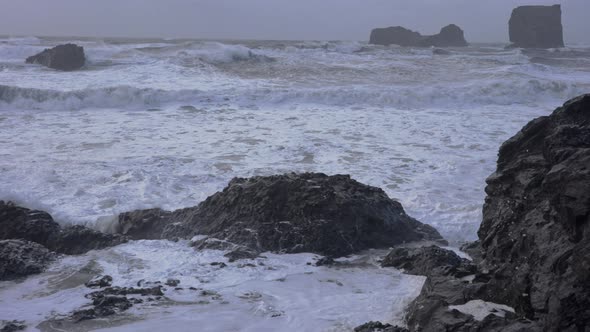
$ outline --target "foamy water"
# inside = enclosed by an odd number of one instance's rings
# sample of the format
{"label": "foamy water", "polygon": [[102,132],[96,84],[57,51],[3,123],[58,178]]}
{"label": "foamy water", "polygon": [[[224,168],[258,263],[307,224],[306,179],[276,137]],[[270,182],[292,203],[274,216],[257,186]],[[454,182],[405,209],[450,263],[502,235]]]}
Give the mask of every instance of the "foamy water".
{"label": "foamy water", "polygon": [[[409,214],[435,227],[454,244],[475,239],[481,216],[486,177],[494,171],[498,146],[534,117],[546,115],[569,98],[590,91],[590,49],[581,47],[544,51],[503,50],[503,45],[478,45],[462,49],[450,49],[450,55],[433,55],[433,50],[370,46],[359,42],[257,42],[80,40],[90,61],[84,70],[66,73],[23,63],[23,59],[59,41],[31,38],[0,38],[0,198],[49,211],[60,222],[89,224],[101,228],[114,214],[139,208],[161,207],[170,210],[194,205],[225,186],[231,178],[299,171],[351,174],[358,181],[380,187],[403,204]],[[379,269],[334,271],[318,269],[317,274],[346,280],[344,288],[312,281],[302,263],[308,256],[272,256],[277,266],[289,266],[283,273],[294,276],[292,285],[274,287],[266,271],[248,273],[230,269],[210,272],[216,291],[226,292],[228,288],[268,290],[267,305],[283,307],[284,317],[270,320],[240,301],[225,307],[216,303],[204,308],[188,304],[150,311],[149,319],[118,328],[141,329],[176,325],[182,331],[197,323],[215,330],[235,328],[209,318],[220,311],[245,324],[236,330],[286,327],[307,330],[335,329],[365,320],[399,321],[403,305],[418,293],[422,279],[408,281],[395,270]],[[119,283],[132,282],[143,274],[145,279],[198,272],[203,255],[181,245],[148,240],[56,263],[54,272],[100,255],[136,256],[144,268],[128,271],[133,278],[114,270],[124,268],[126,260],[98,263],[118,276]],[[32,296],[45,276],[39,276],[19,285],[3,285],[0,299],[12,293],[11,301],[33,297],[42,307],[40,316],[52,316],[47,306],[58,298]],[[311,318],[314,325],[299,325],[319,306],[337,293],[342,304]],[[369,295],[384,287],[392,291],[374,299],[381,309],[366,310],[368,298],[354,297],[356,287]],[[160,261],[187,262],[192,271],[161,270]],[[80,297],[81,289],[56,293]],[[146,257],[142,252],[159,251],[162,256]],[[358,312],[350,321],[342,312]],[[361,274],[375,285],[363,285]],[[222,253],[213,253],[216,259],[223,260]],[[406,281],[416,286],[406,291]],[[233,278],[243,280],[238,286]]]}

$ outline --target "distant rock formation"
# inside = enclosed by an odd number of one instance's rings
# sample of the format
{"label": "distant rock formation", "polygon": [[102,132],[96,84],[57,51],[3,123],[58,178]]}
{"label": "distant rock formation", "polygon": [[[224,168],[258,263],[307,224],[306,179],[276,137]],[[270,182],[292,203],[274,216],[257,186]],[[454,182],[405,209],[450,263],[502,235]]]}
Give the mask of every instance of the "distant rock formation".
{"label": "distant rock formation", "polygon": [[562,22],[561,19],[561,5],[554,5],[552,6],[523,6],[515,8],[512,13],[509,23],[509,35],[514,47],[531,48],[553,48],[564,47]]}
{"label": "distant rock formation", "polygon": [[[149,238],[190,238],[196,234],[208,235],[223,241],[201,241],[197,246],[233,243],[250,249],[255,252],[270,251],[290,253],[309,252],[338,257],[365,249],[387,247],[406,242],[426,240],[444,241],[438,232],[430,226],[423,224],[407,215],[400,203],[391,199],[380,189],[362,184],[345,175],[330,176],[318,173],[293,174],[233,179],[224,190],[211,196],[196,207],[179,210],[171,213],[159,210],[137,211],[119,215],[119,231],[134,238],[142,236]],[[160,236],[147,231],[151,226]]]}
{"label": "distant rock formation", "polygon": [[439,34],[427,36],[423,36],[419,33],[407,29],[399,26],[386,28],[379,28],[372,30],[370,37],[370,43],[378,45],[396,45],[414,47],[463,47],[468,45],[465,39],[463,30],[456,25],[452,24],[442,28]]}
{"label": "distant rock formation", "polygon": [[85,65],[85,56],[83,47],[72,44],[63,44],[50,49],[46,49],[39,53],[26,59],[26,63],[33,64],[40,64],[50,68],[66,71],[70,71],[79,69]]}

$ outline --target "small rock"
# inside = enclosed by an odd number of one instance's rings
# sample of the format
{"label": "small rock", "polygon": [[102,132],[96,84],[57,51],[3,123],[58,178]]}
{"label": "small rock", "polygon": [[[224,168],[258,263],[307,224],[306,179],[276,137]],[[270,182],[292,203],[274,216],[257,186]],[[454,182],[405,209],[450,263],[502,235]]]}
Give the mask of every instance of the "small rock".
{"label": "small rock", "polygon": [[85,282],[86,287],[91,288],[97,288],[110,287],[112,283],[113,279],[111,276],[107,275],[103,276],[98,276],[91,280],[86,283]]}

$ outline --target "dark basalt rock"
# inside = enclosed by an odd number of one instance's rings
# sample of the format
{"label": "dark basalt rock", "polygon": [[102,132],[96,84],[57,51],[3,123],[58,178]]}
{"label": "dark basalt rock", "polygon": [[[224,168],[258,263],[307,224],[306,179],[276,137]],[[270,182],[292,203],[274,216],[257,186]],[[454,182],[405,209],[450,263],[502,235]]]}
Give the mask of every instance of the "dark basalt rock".
{"label": "dark basalt rock", "polygon": [[85,56],[83,47],[78,46],[74,44],[63,44],[50,49],[46,49],[39,53],[26,59],[26,63],[33,64],[40,64],[50,68],[66,71],[70,71],[79,69],[85,65]]}
{"label": "dark basalt rock", "polygon": [[561,21],[561,5],[554,5],[552,6],[523,6],[515,8],[512,13],[509,23],[509,35],[514,47],[533,48],[553,48],[564,47],[562,22]]}
{"label": "dark basalt rock", "polygon": [[48,243],[58,237],[60,230],[60,225],[54,221],[51,215],[43,211],[33,210],[17,206],[11,202],[0,201],[0,239],[23,239],[41,244],[48,247]]}
{"label": "dark basalt rock", "polygon": [[234,262],[238,260],[247,259],[253,259],[258,257],[259,256],[259,252],[254,251],[247,248],[238,248],[226,254],[223,256],[228,258],[229,262]]}
{"label": "dark basalt rock", "polygon": [[21,331],[26,329],[26,326],[24,321],[18,321],[14,320],[10,321],[6,321],[2,320],[1,322],[0,320],[0,332],[10,332]]}
{"label": "dark basalt rock", "polygon": [[98,276],[89,281],[85,283],[85,286],[89,288],[97,288],[110,287],[112,283],[113,279],[111,276],[107,275],[103,276]]}
{"label": "dark basalt rock", "polygon": [[203,234],[249,248],[253,252],[271,251],[288,253],[309,252],[338,257],[370,248],[384,248],[407,242],[427,240],[444,241],[440,235],[433,227],[423,224],[407,215],[399,202],[390,199],[381,189],[361,184],[346,175],[329,176],[318,173],[293,174],[233,179],[224,190],[211,196],[196,207],[176,211],[170,214],[168,224],[164,229],[162,238],[190,238],[198,234]]}
{"label": "dark basalt rock", "polygon": [[407,332],[409,331],[405,328],[400,327],[396,326],[392,326],[391,324],[384,324],[380,322],[375,322],[371,321],[355,328],[353,332]]}
{"label": "dark basalt rock", "polygon": [[82,254],[88,251],[96,249],[101,249],[117,245],[127,241],[126,237],[116,234],[107,234],[96,231],[80,225],[65,227],[62,228],[48,213],[41,211],[33,210],[18,206],[11,202],[6,202],[0,201],[0,240],[5,239],[22,239],[38,243],[55,252],[66,254]]}
{"label": "dark basalt rock", "polygon": [[127,242],[128,239],[118,234],[107,234],[79,225],[64,227],[59,234],[59,237],[54,241],[49,243],[49,247],[57,252],[72,255],[76,255],[85,253],[91,250],[98,250],[118,245]]}
{"label": "dark basalt rock", "polygon": [[514,307],[519,315],[538,321],[549,331],[581,331],[590,324],[590,109],[590,94],[570,100],[551,114],[531,121],[516,135],[504,143],[500,149],[496,172],[487,179],[486,198],[483,210],[483,221],[478,232],[484,254],[483,268],[494,272],[489,286],[494,290],[494,301]]}
{"label": "dark basalt rock", "polygon": [[0,280],[9,280],[43,272],[47,267],[56,257],[56,255],[43,246],[33,242],[22,240],[0,240]]}
{"label": "dark basalt rock", "polygon": [[117,233],[122,234],[134,240],[145,239],[161,239],[165,227],[168,225],[171,213],[160,209],[149,209],[147,210],[139,210],[120,214],[118,217],[118,222],[115,231]]}
{"label": "dark basalt rock", "polygon": [[155,287],[145,288],[123,287],[108,287],[91,293],[86,295],[86,297],[95,300],[102,297],[109,295],[125,296],[129,295],[152,296],[163,296],[162,287],[160,286],[153,286]]}
{"label": "dark basalt rock", "polygon": [[465,39],[463,30],[456,25],[452,24],[442,28],[439,34],[427,36],[424,36],[417,32],[415,32],[399,26],[386,28],[380,28],[372,30],[370,37],[370,44],[385,45],[385,46],[394,44],[396,45],[414,47],[463,47],[468,45]]}
{"label": "dark basalt rock", "polygon": [[460,257],[452,251],[435,246],[411,248],[395,248],[386,256],[382,262],[382,267],[394,267],[400,269],[404,269],[406,273],[420,275],[431,276],[435,275],[461,277],[474,274],[476,273],[476,266],[466,259]]}

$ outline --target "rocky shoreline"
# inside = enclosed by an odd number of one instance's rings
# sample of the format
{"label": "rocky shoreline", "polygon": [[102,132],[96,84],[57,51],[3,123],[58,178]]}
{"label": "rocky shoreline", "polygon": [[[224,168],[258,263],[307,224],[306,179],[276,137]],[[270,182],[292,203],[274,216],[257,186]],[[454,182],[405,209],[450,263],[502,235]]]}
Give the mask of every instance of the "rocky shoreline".
{"label": "rocky shoreline", "polygon": [[[497,169],[487,180],[486,197],[478,241],[462,248],[472,259],[462,258],[452,251],[435,246],[420,246],[423,242],[447,244],[435,229],[408,216],[399,202],[390,199],[381,189],[362,184],[345,175],[330,176],[318,173],[290,174],[232,180],[224,190],[213,195],[195,207],[172,211],[156,209],[135,211],[121,214],[114,225],[114,234],[106,234],[81,226],[61,226],[47,213],[0,201],[0,280],[24,280],[27,276],[41,272],[54,261],[66,255],[77,255],[118,245],[128,241],[145,239],[190,240],[195,250],[212,249],[228,250],[228,262],[253,259],[263,252],[288,253],[312,252],[327,257],[316,264],[329,266],[337,258],[372,248],[393,248],[381,263],[383,268],[395,268],[427,277],[420,295],[408,307],[405,328],[372,322],[359,326],[356,331],[581,331],[590,325],[590,247],[588,222],[590,215],[590,95],[584,95],[567,102],[548,116],[533,120],[500,148]],[[67,329],[81,322],[108,316],[119,316],[134,305],[149,301],[166,301],[166,294],[162,289],[179,287],[179,281],[143,282],[132,288],[111,287],[112,276],[98,275],[86,286],[94,290],[87,295],[91,305],[72,312],[70,316],[51,323]],[[0,331],[12,331],[24,328],[26,322],[7,320],[0,325]]]}

